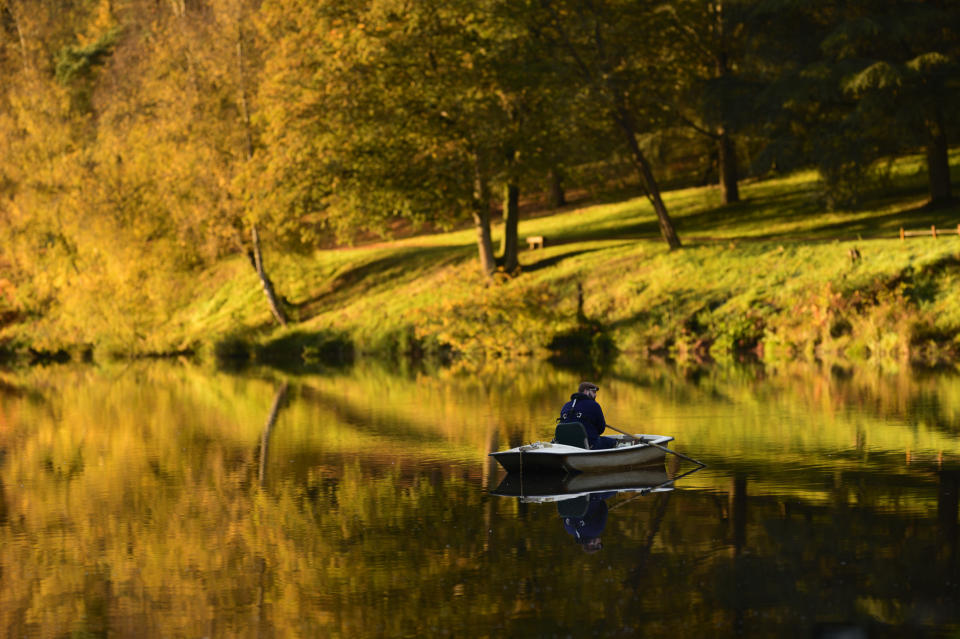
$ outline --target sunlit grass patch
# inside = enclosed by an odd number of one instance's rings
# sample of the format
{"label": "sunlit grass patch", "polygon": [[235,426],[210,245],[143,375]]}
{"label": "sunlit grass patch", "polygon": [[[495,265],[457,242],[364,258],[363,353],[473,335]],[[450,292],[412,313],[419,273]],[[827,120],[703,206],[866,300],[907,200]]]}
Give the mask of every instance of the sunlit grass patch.
{"label": "sunlit grass patch", "polygon": [[[907,272],[923,272],[960,252],[960,238],[896,240],[901,225],[947,224],[954,211],[924,211],[918,158],[908,158],[889,168],[889,190],[876,194],[874,205],[845,211],[824,211],[816,174],[810,170],[775,179],[742,183],[742,202],[722,206],[719,188],[684,188],[664,195],[686,248],[669,252],[661,240],[654,211],[646,197],[579,207],[520,221],[519,236],[540,235],[548,238],[543,249],[521,251],[522,276],[486,280],[476,270],[474,229],[412,237],[397,241],[277,259],[272,272],[302,330],[322,335],[331,331],[351,338],[358,353],[446,351],[473,360],[547,355],[553,336],[572,332],[584,320],[599,322],[619,349],[629,352],[715,355],[757,347],[764,343],[786,345],[791,356],[828,347],[879,351],[882,339],[850,336],[853,330],[877,333],[870,323],[883,322],[882,312],[846,317]],[[901,298],[913,311],[914,333],[898,333],[900,342],[932,333],[955,334],[960,326],[960,305],[945,293],[957,275],[941,267],[928,287],[938,292],[928,299]],[[240,311],[240,323],[270,338],[269,318],[248,275],[243,276],[244,293],[221,291],[203,306],[189,306],[201,325],[206,314],[215,333],[236,320],[238,309],[220,298],[241,299],[258,313]],[[810,328],[812,308],[831,299],[841,309],[821,311],[844,316],[831,326]]]}

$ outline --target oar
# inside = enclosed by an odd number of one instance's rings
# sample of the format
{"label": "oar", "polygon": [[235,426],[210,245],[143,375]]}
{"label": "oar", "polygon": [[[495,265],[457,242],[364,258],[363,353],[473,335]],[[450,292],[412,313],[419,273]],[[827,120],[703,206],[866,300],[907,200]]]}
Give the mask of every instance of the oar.
{"label": "oar", "polygon": [[704,463],[680,453],[658,444],[646,440],[642,440],[627,432],[608,424],[606,426],[637,441],[657,448],[677,456],[681,458],[697,464],[702,467],[707,466]]}
{"label": "oar", "polygon": [[659,484],[639,490],[635,495],[623,501],[616,503],[608,509],[612,511],[612,510],[637,498],[645,496],[658,489],[668,486],[685,477],[701,470],[704,466],[699,466],[699,467],[691,469],[673,478]]}
{"label": "oar", "polygon": [[610,507],[609,510],[612,510],[639,497],[645,496],[659,489],[672,485],[677,481],[691,474],[701,470],[705,466],[699,466],[699,467],[691,469],[673,478],[659,484],[646,488],[640,490],[633,496]]}

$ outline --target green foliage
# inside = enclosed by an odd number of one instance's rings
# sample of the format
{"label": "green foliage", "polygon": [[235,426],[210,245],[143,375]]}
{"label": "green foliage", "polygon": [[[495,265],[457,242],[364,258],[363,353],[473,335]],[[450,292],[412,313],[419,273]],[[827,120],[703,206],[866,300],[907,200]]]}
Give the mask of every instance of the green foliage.
{"label": "green foliage", "polygon": [[540,284],[524,284],[517,282],[506,282],[474,291],[473,295],[442,302],[432,309],[416,312],[411,317],[418,340],[433,339],[451,349],[461,357],[476,362],[492,358],[510,359],[535,355],[543,355],[553,332],[570,323],[574,319],[567,308],[559,303],[556,286]]}
{"label": "green foliage", "polygon": [[708,319],[708,331],[713,336],[713,341],[710,347],[710,353],[713,357],[720,358],[733,356],[754,351],[763,341],[766,325],[766,320],[762,311],[758,309],[749,309],[744,312],[737,312],[732,309],[726,309],[723,313],[711,313]]}
{"label": "green foliage", "polygon": [[958,13],[938,4],[893,2],[887,3],[854,2],[838,8],[835,18],[824,25],[826,34],[821,45],[826,58],[817,64],[824,71],[822,92],[827,97],[838,84],[844,95],[824,100],[835,112],[829,119],[813,113],[811,119],[821,121],[813,127],[823,129],[820,137],[832,137],[835,141],[831,145],[837,154],[821,153],[817,163],[822,167],[829,197],[843,205],[857,199],[856,185],[861,179],[857,167],[867,167],[879,157],[917,147],[927,147],[931,200],[937,201],[949,200],[950,186],[944,149],[960,132],[955,126],[958,85],[952,81],[960,64],[960,42],[951,27],[958,24]]}
{"label": "green foliage", "polygon": [[[645,199],[581,208],[521,222],[521,234],[544,234],[553,240],[545,249],[521,253],[523,276],[485,283],[469,262],[472,230],[424,236],[380,246],[318,252],[310,256],[270,256],[279,279],[298,284],[288,289],[288,301],[301,323],[291,332],[272,332],[254,274],[239,256],[195,278],[170,282],[157,300],[177,299],[175,309],[148,312],[146,298],[114,319],[135,322],[128,328],[104,322],[113,315],[85,316],[84,341],[103,344],[99,352],[167,352],[188,349],[207,354],[218,352],[271,361],[338,358],[340,349],[398,360],[423,358],[480,368],[493,361],[547,357],[571,336],[600,361],[612,347],[629,357],[651,353],[692,358],[724,358],[761,350],[767,359],[798,356],[919,357],[921,350],[947,358],[953,336],[960,334],[960,308],[951,294],[960,272],[955,266],[956,238],[894,240],[921,187],[915,161],[891,167],[889,189],[902,193],[899,199],[874,199],[876,208],[816,214],[816,174],[809,172],[783,179],[744,185],[745,203],[724,209],[725,223],[715,222],[716,192],[706,188],[669,193],[667,201],[691,234],[713,238],[676,253],[659,248],[653,215]],[[4,334],[35,345],[73,343],[76,338],[51,322],[10,325]],[[596,330],[584,334],[577,313],[576,282],[583,284],[585,318]],[[943,226],[950,212],[931,212],[924,222]],[[823,241],[837,235],[865,235],[856,243]],[[849,252],[856,245],[863,260],[852,263]],[[40,326],[50,333],[40,342]],[[145,294],[151,288],[132,282]]]}
{"label": "green foliage", "polygon": [[111,54],[119,36],[119,29],[116,28],[102,35],[96,41],[83,45],[76,45],[66,46],[58,52],[55,62],[54,73],[56,80],[62,85],[66,86],[78,81],[89,81],[94,70],[98,67],[102,66]]}
{"label": "green foliage", "polygon": [[[829,279],[849,277],[842,290],[898,277],[913,265],[919,278],[904,290],[904,301],[932,314],[916,332],[939,343],[959,329],[957,306],[946,294],[956,275],[951,268],[929,270],[899,251],[856,267],[832,257],[833,247],[799,245],[793,240],[894,236],[898,227],[951,223],[951,212],[917,208],[924,158],[897,156],[925,145],[930,158],[955,134],[956,15],[940,3],[822,4],[678,2],[667,8],[634,2],[450,2],[247,0],[123,4],[72,0],[5,5],[0,53],[0,342],[39,352],[95,352],[99,358],[186,352],[251,352],[276,338],[247,256],[254,223],[262,233],[266,264],[307,339],[288,348],[325,357],[327,340],[365,352],[453,355],[470,361],[544,354],[553,339],[579,330],[570,292],[577,281],[586,286],[586,317],[621,351],[727,352],[751,347],[776,315]],[[665,254],[647,243],[659,230],[645,201],[633,200],[523,220],[520,234],[544,234],[552,247],[522,256],[519,277],[485,282],[468,273],[469,247],[490,228],[494,187],[516,182],[525,194],[553,168],[593,196],[631,187],[612,125],[625,117],[639,134],[618,138],[668,166],[659,176],[682,179],[690,166],[708,167],[711,144],[680,132],[678,118],[696,129],[750,131],[741,154],[768,142],[780,144],[790,162],[818,160],[822,184],[806,172],[742,186],[749,199],[723,208],[713,189],[674,191],[666,202],[697,241],[683,254]],[[422,229],[451,231],[382,247],[312,253],[379,234],[410,234]],[[850,318],[834,339],[849,337],[856,324]],[[731,237],[757,241],[722,250]],[[716,66],[728,54],[726,75]],[[745,95],[757,110],[741,109]]]}

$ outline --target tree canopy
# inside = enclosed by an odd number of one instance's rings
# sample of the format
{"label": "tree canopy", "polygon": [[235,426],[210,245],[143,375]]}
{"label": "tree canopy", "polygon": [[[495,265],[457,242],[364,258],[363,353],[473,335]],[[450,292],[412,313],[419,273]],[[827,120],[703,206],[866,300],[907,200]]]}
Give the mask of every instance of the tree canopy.
{"label": "tree canopy", "polygon": [[[277,319],[284,322],[283,282],[275,293],[267,271],[272,255],[330,247],[402,228],[475,227],[481,271],[517,273],[519,199],[547,199],[546,184],[600,187],[627,165],[654,208],[663,240],[673,249],[682,243],[661,195],[663,184],[719,182],[727,203],[738,200],[737,180],[801,165],[820,169],[828,206],[854,203],[869,168],[879,160],[917,151],[926,155],[931,205],[954,198],[946,153],[960,132],[960,11],[949,1],[901,0],[799,3],[782,1],[470,0],[318,0],[0,0],[0,263],[23,311],[55,323],[90,308],[126,340],[142,334],[143,308],[163,317],[171,273],[204,269],[230,253],[249,256]],[[121,309],[103,295],[104,290],[123,290]],[[84,321],[74,327],[77,342],[88,339]]]}

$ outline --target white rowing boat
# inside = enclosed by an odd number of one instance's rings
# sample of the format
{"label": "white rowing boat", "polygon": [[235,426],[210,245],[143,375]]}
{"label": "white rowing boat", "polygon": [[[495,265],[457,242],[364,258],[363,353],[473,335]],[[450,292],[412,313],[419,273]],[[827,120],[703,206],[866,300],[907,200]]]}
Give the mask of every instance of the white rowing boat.
{"label": "white rowing boat", "polygon": [[565,500],[599,492],[633,492],[642,493],[661,492],[673,490],[673,481],[663,466],[648,466],[637,469],[618,471],[607,473],[582,473],[561,475],[557,473],[508,473],[490,494],[505,497],[519,497],[525,503],[539,503]]}
{"label": "white rowing boat", "polygon": [[550,442],[537,442],[490,454],[510,473],[546,472],[563,473],[589,473],[608,472],[648,465],[662,463],[668,450],[660,448],[675,438],[670,436],[639,434],[615,436],[616,446],[608,449],[590,449]]}

